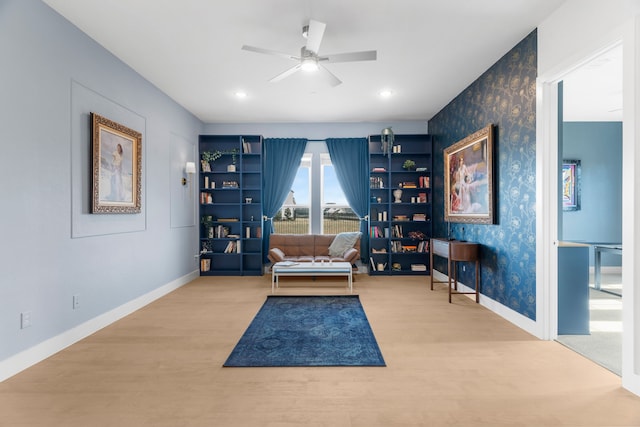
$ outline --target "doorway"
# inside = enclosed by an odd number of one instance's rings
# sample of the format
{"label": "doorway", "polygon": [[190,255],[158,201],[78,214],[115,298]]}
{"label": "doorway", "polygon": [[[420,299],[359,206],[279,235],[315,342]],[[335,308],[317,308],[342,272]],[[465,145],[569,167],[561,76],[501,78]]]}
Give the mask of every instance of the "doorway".
{"label": "doorway", "polygon": [[589,333],[575,335],[563,335],[559,329],[557,340],[568,347],[621,376],[622,372],[622,264],[620,255],[603,253],[600,281],[596,283],[594,248],[613,246],[620,247],[622,240],[622,45],[616,45],[565,76],[560,87],[561,111],[558,136],[558,157],[564,166],[573,165],[573,176],[569,173],[561,179],[563,200],[559,201],[558,240],[589,244]]}

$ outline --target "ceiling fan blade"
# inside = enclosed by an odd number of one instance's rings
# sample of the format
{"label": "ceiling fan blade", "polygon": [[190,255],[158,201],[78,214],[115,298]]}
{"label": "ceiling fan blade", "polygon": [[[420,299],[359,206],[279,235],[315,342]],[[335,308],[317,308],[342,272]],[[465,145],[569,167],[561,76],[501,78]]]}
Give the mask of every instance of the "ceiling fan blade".
{"label": "ceiling fan blade", "polygon": [[320,72],[321,73],[323,78],[325,78],[330,85],[334,87],[339,85],[343,82],[338,78],[325,67],[321,65],[319,65],[318,72]]}
{"label": "ceiling fan blade", "polygon": [[261,48],[247,45],[243,45],[241,49],[247,51],[277,56],[285,58],[292,60],[299,61],[300,57],[280,52]]}
{"label": "ceiling fan blade", "polygon": [[283,72],[272,78],[269,82],[278,82],[300,70],[302,64],[298,64],[293,67]]}
{"label": "ceiling fan blade", "polygon": [[326,26],[326,24],[318,21],[310,20],[306,46],[306,49],[313,52],[317,55],[321,43]]}
{"label": "ceiling fan blade", "polygon": [[345,53],[325,55],[318,57],[318,61],[324,61],[333,63],[342,62],[366,61],[371,60],[377,60],[377,51],[373,50],[371,51],[365,51]]}

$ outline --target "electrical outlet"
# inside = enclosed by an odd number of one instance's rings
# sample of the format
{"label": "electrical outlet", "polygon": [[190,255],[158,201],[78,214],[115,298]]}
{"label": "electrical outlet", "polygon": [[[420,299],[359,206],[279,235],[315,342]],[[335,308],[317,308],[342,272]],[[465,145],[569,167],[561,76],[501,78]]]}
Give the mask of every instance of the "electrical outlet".
{"label": "electrical outlet", "polygon": [[80,305],[79,296],[78,294],[74,295],[73,294],[72,305],[72,306],[74,310],[78,309]]}
{"label": "electrical outlet", "polygon": [[21,325],[21,329],[29,328],[32,324],[32,318],[31,311],[25,311],[20,314]]}
{"label": "electrical outlet", "polygon": [[464,264],[462,267],[462,271],[465,272],[466,272],[466,267]]}

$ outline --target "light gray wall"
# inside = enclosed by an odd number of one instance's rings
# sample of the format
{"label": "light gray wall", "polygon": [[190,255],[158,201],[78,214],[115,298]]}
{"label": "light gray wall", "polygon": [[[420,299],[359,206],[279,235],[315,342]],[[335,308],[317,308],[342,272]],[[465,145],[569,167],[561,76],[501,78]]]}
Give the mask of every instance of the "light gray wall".
{"label": "light gray wall", "polygon": [[[0,218],[0,362],[197,270],[197,233],[193,187],[183,187],[180,182],[185,160],[195,161],[197,141],[204,124],[38,0],[0,0],[0,129],[2,153],[0,157],[0,192],[2,207]],[[94,215],[89,213],[90,162],[89,114],[91,110],[143,133],[142,214]],[[31,311],[33,326],[20,330],[20,312]],[[73,310],[71,297],[77,293],[80,298],[80,308]]]}

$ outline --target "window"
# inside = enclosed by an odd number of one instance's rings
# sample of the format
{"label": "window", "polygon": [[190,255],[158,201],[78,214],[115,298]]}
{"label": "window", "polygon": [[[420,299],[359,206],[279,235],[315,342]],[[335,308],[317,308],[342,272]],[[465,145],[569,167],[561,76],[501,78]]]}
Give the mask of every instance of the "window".
{"label": "window", "polygon": [[285,202],[273,221],[275,233],[286,234],[334,234],[347,231],[359,231],[359,220],[348,204],[338,181],[324,142],[309,142],[290,192]]}
{"label": "window", "polygon": [[312,153],[304,153],[301,163],[291,188],[290,192],[283,205],[274,218],[273,223],[275,232],[281,234],[310,234],[311,180],[311,167]]}
{"label": "window", "polygon": [[328,154],[321,155],[322,173],[322,223],[321,234],[336,234],[340,232],[359,231],[359,218],[349,206],[343,191],[338,181],[335,169]]}

